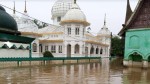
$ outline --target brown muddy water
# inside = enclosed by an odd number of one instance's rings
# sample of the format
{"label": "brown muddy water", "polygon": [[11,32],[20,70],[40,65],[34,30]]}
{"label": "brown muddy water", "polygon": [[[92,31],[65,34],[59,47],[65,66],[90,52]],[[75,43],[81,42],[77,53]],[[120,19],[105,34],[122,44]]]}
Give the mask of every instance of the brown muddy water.
{"label": "brown muddy water", "polygon": [[0,84],[150,84],[150,69],[133,68],[126,68],[122,66],[122,61],[120,58],[109,61],[109,59],[107,58],[103,58],[101,62],[90,63],[74,64],[70,64],[60,65],[62,64],[56,65],[37,66],[20,67],[6,68],[1,68],[0,71]]}

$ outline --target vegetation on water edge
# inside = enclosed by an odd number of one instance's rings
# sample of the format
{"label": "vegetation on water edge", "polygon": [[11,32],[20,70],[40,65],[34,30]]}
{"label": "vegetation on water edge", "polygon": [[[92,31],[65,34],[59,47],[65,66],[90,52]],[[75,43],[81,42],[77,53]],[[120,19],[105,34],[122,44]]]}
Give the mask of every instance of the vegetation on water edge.
{"label": "vegetation on water edge", "polygon": [[113,36],[111,40],[111,56],[124,56],[124,40],[119,37],[120,36]]}
{"label": "vegetation on water edge", "polygon": [[43,54],[44,57],[54,57],[52,53],[49,51],[45,51]]}

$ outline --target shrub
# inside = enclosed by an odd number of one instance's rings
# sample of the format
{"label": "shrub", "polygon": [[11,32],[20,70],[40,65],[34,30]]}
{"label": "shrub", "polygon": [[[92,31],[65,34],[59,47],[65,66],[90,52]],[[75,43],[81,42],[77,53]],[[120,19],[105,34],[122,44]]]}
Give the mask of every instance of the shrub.
{"label": "shrub", "polygon": [[43,54],[44,57],[54,57],[52,53],[49,51],[45,51]]}

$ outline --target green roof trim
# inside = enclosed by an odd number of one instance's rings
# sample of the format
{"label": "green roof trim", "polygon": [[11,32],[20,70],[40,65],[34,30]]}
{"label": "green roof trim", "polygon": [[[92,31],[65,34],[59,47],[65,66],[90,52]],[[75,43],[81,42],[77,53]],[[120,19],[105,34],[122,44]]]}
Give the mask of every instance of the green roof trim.
{"label": "green roof trim", "polygon": [[23,49],[24,50],[25,49],[22,45],[17,49]]}
{"label": "green roof trim", "polygon": [[33,40],[35,40],[35,38],[26,37],[22,36],[12,35],[8,34],[0,33],[0,41],[7,41],[19,43],[23,43],[28,44],[32,43]]}
{"label": "green roof trim", "polygon": [[5,44],[0,48],[9,49],[8,45],[6,44]]}
{"label": "green roof trim", "polygon": [[12,45],[10,49],[17,49],[16,45],[13,45],[13,47]]}

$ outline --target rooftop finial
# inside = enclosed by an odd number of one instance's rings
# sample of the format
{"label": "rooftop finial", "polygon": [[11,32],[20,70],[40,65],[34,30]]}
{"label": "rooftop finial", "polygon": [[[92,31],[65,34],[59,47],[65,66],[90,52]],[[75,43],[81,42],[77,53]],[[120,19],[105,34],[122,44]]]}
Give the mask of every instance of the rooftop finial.
{"label": "rooftop finial", "polygon": [[105,14],[104,21],[104,25],[106,25],[106,12]]}
{"label": "rooftop finial", "polygon": [[76,0],[74,0],[74,4],[76,4]]}
{"label": "rooftop finial", "polygon": [[15,2],[14,0],[14,6],[13,13],[14,15],[16,10],[15,9]]}
{"label": "rooftop finial", "polygon": [[24,13],[27,13],[26,6],[26,0],[25,1],[25,8]]}
{"label": "rooftop finial", "polygon": [[129,0],[127,0],[127,4],[126,13],[125,23],[125,25],[132,14],[134,12],[132,12]]}

